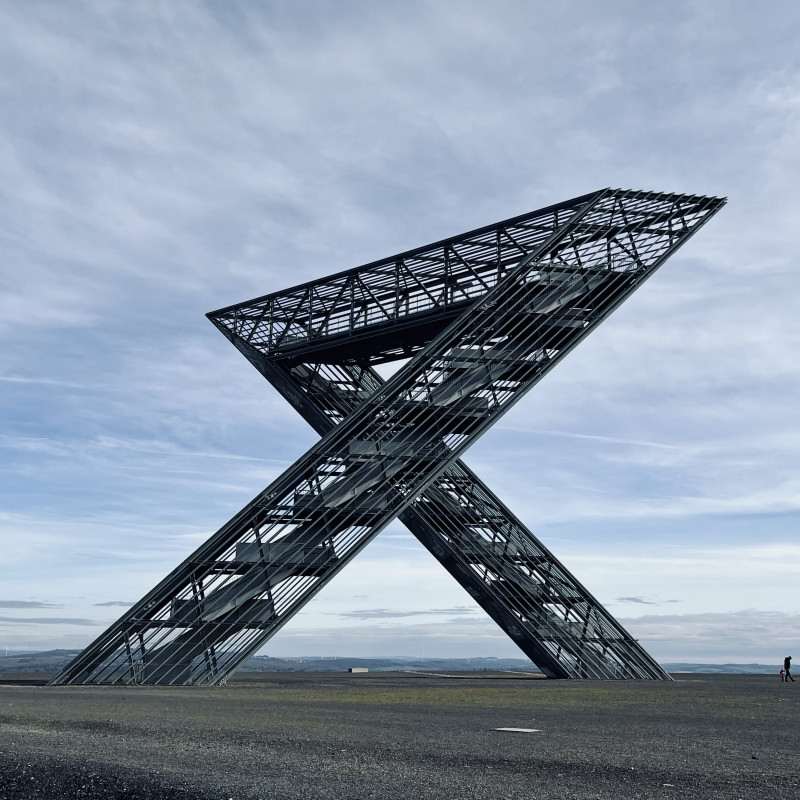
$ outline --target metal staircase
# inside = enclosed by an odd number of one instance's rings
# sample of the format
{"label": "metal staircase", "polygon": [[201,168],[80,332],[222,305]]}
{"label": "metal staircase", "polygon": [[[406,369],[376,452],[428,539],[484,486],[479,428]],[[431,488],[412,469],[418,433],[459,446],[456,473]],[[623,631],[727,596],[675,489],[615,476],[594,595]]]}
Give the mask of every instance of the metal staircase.
{"label": "metal staircase", "polygon": [[[718,198],[606,189],[349,271],[208,314],[209,318],[323,438],[75,659],[50,683],[218,684],[254,653],[397,516],[548,677],[669,679],[668,675],[459,458],[464,451],[622,302],[725,203]],[[383,381],[373,366],[398,359],[411,359],[389,381]]]}

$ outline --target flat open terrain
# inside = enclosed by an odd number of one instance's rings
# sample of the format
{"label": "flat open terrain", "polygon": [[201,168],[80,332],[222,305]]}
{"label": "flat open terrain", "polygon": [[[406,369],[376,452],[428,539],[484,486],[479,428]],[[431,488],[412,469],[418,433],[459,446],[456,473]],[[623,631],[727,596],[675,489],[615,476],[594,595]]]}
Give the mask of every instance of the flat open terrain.
{"label": "flat open terrain", "polygon": [[[800,798],[800,684],[781,684],[777,676],[676,674],[676,682],[572,682],[517,678],[412,676],[405,674],[284,674],[245,674],[221,688],[49,687],[26,684],[23,674],[0,677],[0,798],[259,798],[281,800],[292,798],[423,798],[559,798]],[[533,733],[496,731],[502,727],[537,729]]]}

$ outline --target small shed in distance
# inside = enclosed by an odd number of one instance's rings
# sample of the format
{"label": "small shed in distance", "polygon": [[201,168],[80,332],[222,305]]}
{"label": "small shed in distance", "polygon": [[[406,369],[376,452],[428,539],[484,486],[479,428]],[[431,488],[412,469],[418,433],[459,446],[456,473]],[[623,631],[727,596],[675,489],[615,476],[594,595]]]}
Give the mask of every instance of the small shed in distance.
{"label": "small shed in distance", "polygon": [[351,673],[368,673],[368,668],[364,667],[350,667],[352,668],[348,668],[348,672]]}

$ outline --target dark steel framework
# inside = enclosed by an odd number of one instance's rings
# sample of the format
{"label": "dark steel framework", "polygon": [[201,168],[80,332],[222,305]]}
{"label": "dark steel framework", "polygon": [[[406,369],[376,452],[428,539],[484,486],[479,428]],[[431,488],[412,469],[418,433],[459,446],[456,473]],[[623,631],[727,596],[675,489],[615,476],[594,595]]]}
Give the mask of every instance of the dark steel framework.
{"label": "dark steel framework", "polygon": [[[321,440],[125,614],[50,683],[218,684],[258,649],[397,516],[548,677],[669,679],[668,675],[458,457],[645,280],[725,203],[722,198],[606,189],[371,264],[208,314],[211,321],[322,436]],[[373,366],[398,359],[411,359],[390,379],[384,382]]]}

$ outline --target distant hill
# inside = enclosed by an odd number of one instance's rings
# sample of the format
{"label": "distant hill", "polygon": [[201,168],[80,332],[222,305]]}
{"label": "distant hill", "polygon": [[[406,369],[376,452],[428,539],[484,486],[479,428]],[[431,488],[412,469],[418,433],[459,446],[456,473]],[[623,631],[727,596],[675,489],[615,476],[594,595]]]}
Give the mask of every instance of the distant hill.
{"label": "distant hill", "polygon": [[[522,659],[484,658],[458,659],[371,658],[277,658],[266,656],[257,656],[248,660],[239,670],[244,672],[346,672],[351,667],[364,667],[374,672],[387,671],[460,671],[506,671],[539,672],[530,661]],[[52,650],[54,651],[17,653],[0,657],[0,673],[57,673],[78,654],[80,650]]]}
{"label": "distant hill", "polygon": [[78,654],[81,650],[51,650],[53,651],[17,653],[0,657],[0,673],[15,673],[19,672],[32,673],[51,673],[58,672]]}
{"label": "distant hill", "polygon": [[528,659],[495,658],[481,658],[457,659],[397,657],[393,658],[354,658],[348,657],[299,659],[299,658],[276,658],[265,656],[257,656],[248,660],[238,671],[253,671],[345,672],[352,667],[366,668],[374,672],[388,671],[439,672],[458,671],[481,671],[540,672]]}
{"label": "distant hill", "polygon": [[[427,658],[419,659],[400,657],[391,659],[338,657],[334,659],[315,658],[311,659],[281,659],[264,656],[258,656],[248,660],[238,671],[271,671],[326,672],[346,671],[351,667],[365,667],[374,672],[388,671],[440,672],[490,671],[495,672],[541,672],[528,659],[496,658],[444,659]],[[760,664],[704,664],[679,662],[663,664],[664,669],[671,673],[742,674],[778,674],[779,666]]]}
{"label": "distant hill", "polygon": [[[528,659],[498,658],[455,658],[451,659],[398,657],[390,658],[352,658],[348,657],[324,658],[280,658],[265,656],[256,656],[248,660],[238,671],[243,672],[344,672],[353,667],[365,668],[372,672],[400,671],[409,672],[458,672],[473,671],[477,672],[538,673],[538,669]],[[78,654],[80,650],[53,650],[42,652],[18,652],[0,657],[0,673],[57,673]],[[754,664],[719,664],[670,663],[661,665],[670,673],[740,674],[777,674],[780,668],[774,665]]]}
{"label": "distant hill", "polygon": [[669,673],[681,673],[679,672],[713,674],[717,673],[724,674],[773,674],[778,675],[780,671],[780,666],[760,664],[706,664],[684,663],[661,664]]}

